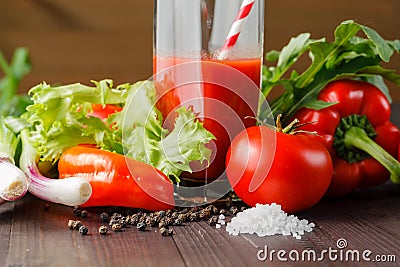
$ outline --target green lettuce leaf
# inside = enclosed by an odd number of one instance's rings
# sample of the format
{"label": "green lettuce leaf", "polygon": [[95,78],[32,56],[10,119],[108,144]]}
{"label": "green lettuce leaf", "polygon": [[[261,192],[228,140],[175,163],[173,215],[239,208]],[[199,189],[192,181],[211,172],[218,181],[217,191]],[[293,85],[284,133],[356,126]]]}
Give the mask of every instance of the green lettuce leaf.
{"label": "green lettuce leaf", "polygon": [[152,165],[167,175],[179,181],[179,176],[183,171],[192,172],[188,164],[193,161],[208,161],[212,152],[204,145],[215,137],[204,128],[202,124],[197,120],[195,114],[189,109],[182,107],[176,110],[178,116],[175,122],[174,128],[170,132],[162,127],[163,120],[161,112],[155,108],[156,98],[156,91],[153,83],[148,81],[135,83],[134,90],[131,90],[124,108],[121,112],[111,115],[108,121],[116,130],[121,137],[124,152],[127,156]]}
{"label": "green lettuce leaf", "polygon": [[[177,117],[174,128],[170,132],[162,126],[163,122],[162,113],[155,108],[156,98],[156,90],[154,84],[149,81],[143,81],[132,84],[123,84],[114,88],[112,80],[103,80],[99,82],[93,82],[94,86],[75,84],[54,87],[44,83],[37,85],[30,90],[34,104],[27,107],[28,113],[26,117],[30,126],[30,139],[39,156],[44,160],[57,161],[63,152],[70,147],[82,144],[93,144],[103,149],[126,155],[136,160],[150,164],[176,180],[183,171],[191,171],[189,165],[193,161],[209,161],[211,152],[205,145],[215,137],[203,127],[191,110],[184,108],[177,109]],[[104,121],[89,115],[93,104],[117,104],[123,107],[121,111],[111,115]]]}
{"label": "green lettuce leaf", "polygon": [[30,131],[31,141],[38,154],[43,160],[52,161],[57,161],[61,155],[63,151],[73,146],[81,144],[95,144],[103,148],[114,151],[120,149],[118,142],[114,137],[112,130],[99,119],[88,115],[92,110],[92,104],[124,104],[131,86],[126,84],[113,88],[113,83],[109,80],[104,80],[99,82],[94,82],[94,86],[88,86],[77,83],[75,84],[59,86],[51,86],[45,83],[40,84],[32,88],[29,92],[32,96],[34,104],[27,107],[28,115],[28,121],[32,126]]}

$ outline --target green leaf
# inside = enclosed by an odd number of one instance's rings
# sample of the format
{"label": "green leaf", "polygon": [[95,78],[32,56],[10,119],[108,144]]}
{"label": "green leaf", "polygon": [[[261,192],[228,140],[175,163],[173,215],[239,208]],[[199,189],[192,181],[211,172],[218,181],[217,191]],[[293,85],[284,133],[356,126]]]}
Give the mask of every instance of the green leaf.
{"label": "green leaf", "polygon": [[334,105],[338,103],[336,102],[327,102],[319,100],[312,100],[314,101],[310,101],[303,106],[310,109],[319,110],[320,110]]}
{"label": "green leaf", "polygon": [[[298,88],[294,87],[293,92],[294,98],[290,105],[279,103],[277,104],[286,107],[283,111],[286,119],[294,115],[295,112],[299,109],[306,106],[310,102],[312,102],[316,100],[319,93],[328,83],[334,80],[341,79],[351,76],[353,77],[357,77],[357,72],[367,66],[373,66],[379,63],[379,59],[375,58],[367,57],[358,57],[346,63],[336,67],[335,69],[329,69],[329,70],[324,67],[315,75],[313,80],[310,84],[303,88]],[[272,109],[277,109],[273,104]],[[287,102],[284,99],[283,102]]]}
{"label": "green leaf", "polygon": [[387,80],[392,82],[398,86],[400,86],[400,74],[397,74],[394,70],[388,69],[385,68],[380,65],[374,65],[370,66],[367,66],[363,68],[358,71],[359,74],[367,74],[376,76],[378,75]]}
{"label": "green leaf", "polygon": [[24,75],[26,75],[31,69],[31,67],[28,50],[24,48],[19,48],[14,51],[13,57],[9,65],[0,50],[0,68],[3,72],[5,76],[0,80],[0,113],[7,114],[3,112],[8,112],[8,109],[12,106],[10,102],[14,101],[14,104],[18,104],[17,103],[15,98],[17,93],[19,84]]}
{"label": "green leaf", "polygon": [[4,75],[0,80],[0,153],[4,157],[14,160],[14,156],[20,156],[16,151],[19,145],[19,139],[15,134],[8,126],[5,121],[7,115],[19,116],[24,113],[27,105],[31,104],[29,97],[17,95],[18,86],[21,80],[31,69],[28,50],[24,48],[17,48],[14,53],[10,65],[0,51],[0,69]]}
{"label": "green leaf", "polygon": [[267,61],[274,62],[278,60],[279,58],[280,52],[276,50],[272,50],[268,52],[267,52],[265,56],[265,58]]}
{"label": "green leaf", "polygon": [[[294,69],[289,79],[282,79],[283,73],[279,72],[278,64],[269,68],[274,75],[265,75],[265,82],[263,79],[263,91],[268,93],[277,86],[284,85],[286,91],[271,102],[271,109],[274,116],[282,112],[285,118],[290,118],[299,108],[307,106],[313,106],[319,108],[320,104],[317,100],[318,93],[330,82],[337,79],[349,78],[354,79],[368,79],[372,82],[380,84],[381,89],[387,96],[390,99],[389,93],[380,78],[375,77],[379,76],[398,85],[400,84],[399,75],[393,71],[384,68],[380,65],[382,61],[388,61],[392,55],[394,51],[399,52],[400,44],[400,40],[389,41],[382,38],[377,32],[370,28],[348,20],[341,23],[335,30],[334,35],[335,39],[334,42],[329,42],[324,39],[314,40],[310,39],[304,47],[303,53],[308,52],[311,63],[305,71],[301,73],[297,72],[294,64],[290,67]],[[356,36],[361,30],[367,38]],[[299,58],[293,57],[289,62],[296,62]],[[264,117],[266,115],[264,111],[260,110],[260,114]],[[264,91],[265,88],[269,90]]]}
{"label": "green leaf", "polygon": [[[199,123],[191,110],[178,109],[178,117],[175,124],[175,128],[170,132],[162,127],[162,113],[155,108],[156,96],[156,90],[154,84],[149,81],[144,81],[133,84],[125,84],[114,87],[112,80],[103,80],[98,82],[94,82],[94,86],[86,86],[79,83],[75,84],[53,87],[46,84],[41,84],[29,90],[35,103],[27,108],[28,112],[26,115],[30,124],[30,139],[39,156],[44,160],[56,161],[67,148],[80,144],[93,144],[103,149],[116,152],[151,165],[169,175],[177,179],[182,171],[190,171],[189,163],[195,160],[209,160],[210,150],[204,146],[214,137]],[[92,109],[92,104],[119,104],[123,106],[122,110],[110,116],[104,121],[88,115]]]}
{"label": "green leaf", "polygon": [[343,21],[335,30],[334,34],[335,38],[335,45],[339,47],[349,42],[357,33],[360,29],[360,25],[351,20],[346,20],[348,21]]}
{"label": "green leaf", "polygon": [[318,72],[323,68],[325,64],[334,54],[336,48],[330,44],[326,42],[314,42],[309,45],[309,47],[312,59],[312,63],[308,69],[295,80],[296,87],[301,88],[305,87],[313,81],[316,74]]}
{"label": "green leaf", "polygon": [[385,95],[389,102],[390,103],[392,103],[392,98],[391,98],[389,89],[385,83],[384,80],[385,79],[381,76],[369,74],[370,75],[364,75],[360,77],[363,80],[374,85],[381,90],[381,92]]}
{"label": "green leaf", "polygon": [[296,62],[298,57],[302,54],[307,44],[310,37],[310,33],[303,33],[296,36],[298,37],[291,38],[287,46],[286,46],[281,50],[278,61],[277,66],[280,70],[280,72],[283,72],[294,63]]}
{"label": "green leaf", "polygon": [[161,126],[163,122],[161,113],[155,108],[156,96],[156,91],[153,83],[148,81],[136,83],[128,98],[127,103],[122,111],[112,116],[109,122],[116,127],[122,135],[122,141],[126,156],[150,164],[160,170],[168,176],[173,176],[175,180],[179,180],[179,175],[184,171],[190,172],[190,162],[199,160],[200,161],[209,160],[211,151],[207,148],[204,145],[214,138],[212,134],[206,130],[197,120],[195,114],[190,110],[183,107],[176,110],[177,114],[177,118],[173,130],[169,132]]}
{"label": "green leaf", "polygon": [[19,81],[26,75],[31,71],[32,67],[30,60],[29,53],[28,49],[24,48],[18,48],[14,53],[11,61],[11,65],[10,66],[14,77]]}
{"label": "green leaf", "polygon": [[400,52],[400,40],[395,40],[393,41],[388,43],[393,47],[394,50],[395,48],[396,52]]}
{"label": "green leaf", "polygon": [[374,30],[366,26],[360,25],[359,26],[364,32],[369,39],[374,43],[378,53],[383,61],[388,62],[389,62],[390,59],[393,53],[393,50],[385,40]]}
{"label": "green leaf", "polygon": [[205,144],[216,138],[209,132],[208,132],[198,120],[193,112],[185,107],[181,107],[176,110],[178,117],[176,120],[174,128],[160,143],[160,150],[164,152],[158,163],[158,168],[168,175],[173,177],[178,178],[182,171],[191,172],[191,169],[189,163],[193,161],[209,161],[211,154],[211,150],[205,147]]}
{"label": "green leaf", "polygon": [[0,114],[0,157],[3,158],[7,158],[11,160],[14,160],[15,153],[19,142],[19,140],[12,130],[8,127],[4,121],[4,117]]}
{"label": "green leaf", "polygon": [[32,88],[29,92],[32,96],[34,103],[27,107],[27,112],[28,121],[32,126],[30,130],[31,140],[39,155],[45,160],[56,161],[67,148],[80,144],[94,144],[112,151],[118,150],[122,150],[116,142],[114,134],[110,126],[105,125],[100,119],[87,115],[92,109],[92,104],[124,104],[130,88],[126,85],[118,86],[114,88],[111,80],[104,80],[99,82],[94,82],[95,86],[88,86],[77,83],[75,84],[59,86],[51,86],[45,83],[40,84]]}
{"label": "green leaf", "polygon": [[275,84],[285,73],[298,59],[306,50],[307,46],[310,41],[309,39],[310,35],[309,33],[304,33],[297,36],[298,37],[291,38],[289,42],[280,52],[273,50],[266,54],[267,60],[274,61],[278,61],[276,67],[266,68],[263,71],[263,77],[262,92],[266,98],[270,91],[274,86]]}

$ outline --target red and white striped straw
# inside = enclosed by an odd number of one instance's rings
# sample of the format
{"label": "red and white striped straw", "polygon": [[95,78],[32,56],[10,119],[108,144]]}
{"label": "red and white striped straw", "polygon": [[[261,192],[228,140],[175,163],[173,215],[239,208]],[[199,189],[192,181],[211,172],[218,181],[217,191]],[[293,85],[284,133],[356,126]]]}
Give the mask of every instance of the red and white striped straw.
{"label": "red and white striped straw", "polygon": [[231,47],[235,45],[237,41],[241,31],[241,29],[252,8],[254,4],[255,0],[244,0],[241,6],[237,16],[232,26],[228,35],[222,48],[222,51],[226,50]]}

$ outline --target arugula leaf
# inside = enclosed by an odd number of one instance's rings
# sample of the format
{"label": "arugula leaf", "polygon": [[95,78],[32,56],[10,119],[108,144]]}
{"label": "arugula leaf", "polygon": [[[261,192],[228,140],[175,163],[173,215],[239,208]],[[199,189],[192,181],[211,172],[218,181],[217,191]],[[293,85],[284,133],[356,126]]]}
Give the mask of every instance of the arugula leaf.
{"label": "arugula leaf", "polygon": [[386,62],[390,62],[389,61],[393,53],[393,48],[374,30],[366,26],[361,25],[357,25],[363,30],[366,35],[374,44],[381,59]]}
{"label": "arugula leaf", "polygon": [[274,85],[282,76],[297,60],[303,53],[308,42],[310,37],[310,33],[304,33],[297,36],[298,37],[291,38],[287,46],[284,47],[281,52],[273,50],[266,54],[266,60],[273,61],[277,61],[277,67],[270,67],[268,72],[267,69],[263,69],[264,75],[269,77],[264,77],[263,81],[264,83],[262,88],[263,94],[267,95],[273,87]]}
{"label": "arugula leaf", "polygon": [[390,103],[392,103],[392,99],[390,94],[389,89],[386,85],[384,81],[384,75],[380,76],[376,75],[368,74],[364,76],[360,76],[360,79],[372,84],[376,85],[384,94]]}
{"label": "arugula leaf", "polygon": [[[271,105],[272,115],[275,116],[281,112],[284,116],[284,121],[290,119],[297,110],[303,107],[321,109],[330,105],[329,103],[324,104],[317,100],[319,92],[331,81],[344,78],[363,79],[373,83],[379,88],[390,98],[387,87],[381,77],[400,86],[400,75],[380,65],[382,61],[388,62],[393,54],[400,51],[400,40],[386,41],[374,30],[351,20],[347,20],[341,23],[334,32],[335,41],[329,42],[324,38],[318,40],[308,39],[304,41],[307,35],[303,35],[303,39],[293,39],[279,52],[273,50],[271,56],[268,52],[266,57],[276,59],[277,55],[282,58],[277,65],[263,69],[263,86],[262,91],[266,98],[273,88],[280,85],[285,89],[284,93],[272,101]],[[282,78],[286,72],[295,67],[294,63],[307,51],[312,64],[302,73],[298,73],[294,68],[289,78]],[[285,60],[286,56],[282,52],[294,49],[289,60]],[[259,118],[262,120],[270,115],[260,110]],[[364,33],[365,37],[356,35],[360,32]],[[292,42],[297,41],[296,46]]]}

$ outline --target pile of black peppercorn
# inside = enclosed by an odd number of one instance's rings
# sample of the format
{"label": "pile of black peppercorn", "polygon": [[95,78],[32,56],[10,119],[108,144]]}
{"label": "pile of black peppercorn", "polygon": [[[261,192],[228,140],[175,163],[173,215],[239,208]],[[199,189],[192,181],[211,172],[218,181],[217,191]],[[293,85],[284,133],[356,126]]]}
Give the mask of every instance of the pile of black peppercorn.
{"label": "pile of black peppercorn", "polygon": [[[245,205],[239,208],[235,205],[227,204],[222,208],[218,208],[216,205],[210,204],[206,206],[197,206],[186,208],[178,208],[167,210],[163,210],[155,212],[150,212],[142,210],[132,209],[126,209],[125,212],[101,212],[99,216],[99,220],[101,224],[99,228],[99,234],[106,235],[110,226],[112,232],[120,232],[130,226],[134,226],[140,231],[145,231],[150,228],[154,227],[158,227],[159,231],[162,236],[172,236],[174,232],[172,227],[185,225],[187,223],[201,221],[206,221],[209,225],[214,226],[217,224],[219,216],[222,214],[226,216],[235,216],[240,211],[245,210]],[[77,217],[87,217],[87,210],[80,210],[76,208],[73,213]],[[81,224],[78,229],[82,235],[87,234],[87,228],[80,230]]]}
{"label": "pile of black peppercorn", "polygon": [[[85,225],[84,226],[80,220],[69,220],[68,223],[68,227],[72,230],[78,230],[80,234],[85,235],[89,234],[88,233],[88,229]],[[73,212],[75,216],[75,217],[79,217],[86,218],[88,214],[89,213],[85,210],[81,210],[77,208],[74,208]]]}
{"label": "pile of black peppercorn", "polygon": [[78,220],[69,220],[68,223],[68,227],[72,230],[78,230],[80,234],[85,235],[88,233],[88,228],[82,224],[82,222]]}

